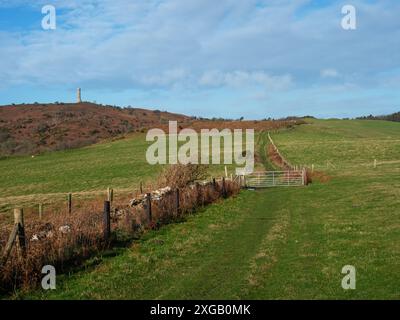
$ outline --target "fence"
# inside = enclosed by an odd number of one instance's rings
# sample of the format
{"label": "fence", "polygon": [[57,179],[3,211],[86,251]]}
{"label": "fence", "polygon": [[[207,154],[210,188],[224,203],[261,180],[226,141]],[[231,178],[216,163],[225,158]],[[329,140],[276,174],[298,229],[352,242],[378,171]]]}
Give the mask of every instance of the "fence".
{"label": "fence", "polygon": [[221,198],[226,198],[239,192],[239,185],[229,179],[224,178],[195,182],[182,187],[168,187],[141,194],[123,205],[115,201],[115,192],[110,188],[104,196],[100,203],[96,199],[94,208],[91,204],[83,209],[74,208],[74,196],[67,194],[62,212],[58,213],[42,212],[42,216],[36,215],[24,214],[23,209],[14,209],[14,222],[5,228],[0,228],[0,291],[4,292],[21,285],[26,287],[38,284],[42,278],[41,270],[43,266],[49,264],[55,266],[59,272],[63,272],[69,265],[76,265],[92,255],[108,248],[111,243],[116,243],[120,244],[137,239],[148,229],[156,229],[165,224],[181,219],[186,215]]}
{"label": "fence", "polygon": [[292,171],[274,171],[256,172],[249,175],[243,176],[241,179],[241,185],[248,188],[261,188],[291,186],[302,186],[306,184],[306,170],[294,170]]}

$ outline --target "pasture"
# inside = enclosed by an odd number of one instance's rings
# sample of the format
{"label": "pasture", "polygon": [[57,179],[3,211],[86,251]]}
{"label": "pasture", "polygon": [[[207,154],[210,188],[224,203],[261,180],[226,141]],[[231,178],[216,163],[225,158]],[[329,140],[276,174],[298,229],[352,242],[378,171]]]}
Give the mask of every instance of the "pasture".
{"label": "pasture", "polygon": [[[177,224],[170,224],[157,231],[151,231],[127,248],[118,248],[90,260],[78,271],[57,277],[57,290],[51,291],[17,292],[12,298],[37,299],[334,299],[397,299],[399,294],[400,240],[400,124],[380,121],[328,120],[307,120],[308,124],[273,134],[273,138],[280,151],[292,164],[314,166],[313,183],[306,187],[274,188],[255,191],[244,191],[237,197],[208,206]],[[357,271],[357,290],[343,290],[341,269],[345,265],[354,265]],[[126,186],[130,183],[122,173],[118,178],[118,166],[108,168],[99,161],[99,168]],[[106,181],[91,182],[91,188],[106,187]],[[151,169],[138,165],[144,174],[154,175]],[[259,148],[265,149],[264,137],[259,137]],[[96,146],[76,152],[89,153]],[[119,140],[121,150],[126,142]],[[265,165],[272,165],[264,158]],[[373,166],[377,158],[377,168]]]}
{"label": "pasture", "polygon": [[[83,148],[44,153],[33,157],[29,156],[16,156],[0,159],[0,213],[6,213],[16,206],[36,207],[38,203],[51,204],[65,202],[67,193],[73,193],[75,198],[91,198],[104,195],[106,189],[111,186],[115,189],[117,196],[121,194],[128,195],[139,189],[140,181],[149,186],[152,185],[162,169],[162,165],[149,165],[146,160],[146,150],[152,143],[146,141],[146,135],[141,133],[135,133],[123,139],[107,141]],[[209,169],[209,175],[217,177],[224,175],[224,165],[211,165]],[[228,165],[229,174],[234,172],[234,165]]]}

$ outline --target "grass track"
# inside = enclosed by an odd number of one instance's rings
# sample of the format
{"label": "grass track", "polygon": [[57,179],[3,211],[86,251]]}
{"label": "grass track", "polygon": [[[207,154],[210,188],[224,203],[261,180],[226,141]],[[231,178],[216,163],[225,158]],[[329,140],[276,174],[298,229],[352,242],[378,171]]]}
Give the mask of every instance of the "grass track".
{"label": "grass track", "polygon": [[[353,192],[351,197],[345,198],[353,189],[354,184],[344,185],[333,181],[327,184],[315,184],[306,188],[277,189],[253,192],[249,191],[243,193],[237,198],[214,205],[191,217],[184,223],[170,225],[157,232],[150,233],[141,241],[112,258],[105,258],[98,266],[89,268],[69,277],[60,276],[58,290],[47,294],[35,293],[24,298],[69,299],[275,299],[324,299],[353,298],[398,299],[400,279],[397,272],[400,267],[399,251],[400,230],[398,204],[389,211],[391,222],[381,216],[383,201],[359,204],[370,196],[362,191]],[[344,291],[340,285],[342,277],[341,268],[348,263],[357,267],[357,291]]]}
{"label": "grass track", "polygon": [[[76,298],[171,299],[184,299],[207,298],[211,299],[242,298],[252,277],[253,261],[259,252],[260,244],[275,224],[279,224],[278,210],[274,210],[269,213],[265,211],[265,203],[258,200],[266,198],[260,193],[245,192],[238,197],[209,207],[198,214],[191,216],[186,222],[167,226],[158,232],[150,233],[141,241],[115,258],[108,259],[99,267],[87,272],[79,273],[66,283],[66,287],[56,290],[62,294],[51,295],[46,298]],[[84,287],[90,288],[90,292],[85,292]]]}

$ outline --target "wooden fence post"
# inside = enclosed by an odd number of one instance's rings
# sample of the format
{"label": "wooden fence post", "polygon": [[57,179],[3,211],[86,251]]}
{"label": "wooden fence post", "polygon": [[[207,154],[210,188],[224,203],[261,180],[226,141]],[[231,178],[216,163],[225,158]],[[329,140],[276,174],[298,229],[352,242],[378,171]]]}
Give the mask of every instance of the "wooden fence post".
{"label": "wooden fence post", "polygon": [[103,230],[104,240],[107,241],[110,239],[111,233],[110,213],[110,209],[111,205],[110,206],[110,201],[106,201],[104,202],[103,221]]}
{"label": "wooden fence post", "polygon": [[212,181],[212,182],[214,190],[216,189],[216,180],[213,176]]}
{"label": "wooden fence post", "polygon": [[113,201],[114,192],[113,194],[113,189],[109,187],[108,186],[107,193],[107,201],[109,201],[111,206],[112,203]]}
{"label": "wooden fence post", "polygon": [[143,184],[141,180],[140,185],[140,194],[143,194]]}
{"label": "wooden fence post", "polygon": [[146,214],[148,218],[149,223],[153,222],[152,221],[152,216],[151,199],[151,193],[147,193],[146,196],[146,207],[145,205]]}
{"label": "wooden fence post", "polygon": [[180,208],[180,193],[179,188],[176,188],[175,197],[175,202],[176,208],[175,206],[176,212],[176,216],[179,216]]}
{"label": "wooden fence post", "polygon": [[5,264],[6,263],[11,252],[13,246],[15,242],[16,238],[18,234],[18,225],[15,224],[11,233],[8,240],[3,253],[2,258],[1,256],[0,266]]}
{"label": "wooden fence post", "polygon": [[39,206],[39,219],[42,220],[43,216],[43,204],[40,203]]}
{"label": "wooden fence post", "polygon": [[26,257],[26,238],[25,233],[24,222],[23,209],[14,209],[14,222],[17,227],[17,240],[19,247],[21,251],[22,257]]}
{"label": "wooden fence post", "polygon": [[72,195],[70,192],[67,197],[67,203],[68,213],[71,214],[72,212]]}

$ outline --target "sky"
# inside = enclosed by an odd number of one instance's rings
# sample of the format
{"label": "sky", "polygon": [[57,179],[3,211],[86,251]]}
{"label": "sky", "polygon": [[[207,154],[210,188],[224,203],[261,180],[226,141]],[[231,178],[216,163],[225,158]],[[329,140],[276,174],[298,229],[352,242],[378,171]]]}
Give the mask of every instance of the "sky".
{"label": "sky", "polygon": [[[400,1],[396,0],[329,0],[108,0],[97,1],[89,0],[0,0],[0,105],[15,103],[48,103],[58,101],[75,102],[76,88],[82,88],[82,100],[106,104],[164,110],[198,116],[255,119],[310,115],[323,118],[336,117],[352,117],[371,114],[379,115],[400,111]],[[46,5],[53,5],[56,10],[56,29],[48,30],[42,29],[42,8]],[[356,30],[347,30],[342,27],[343,5],[352,5],[356,11]]]}

